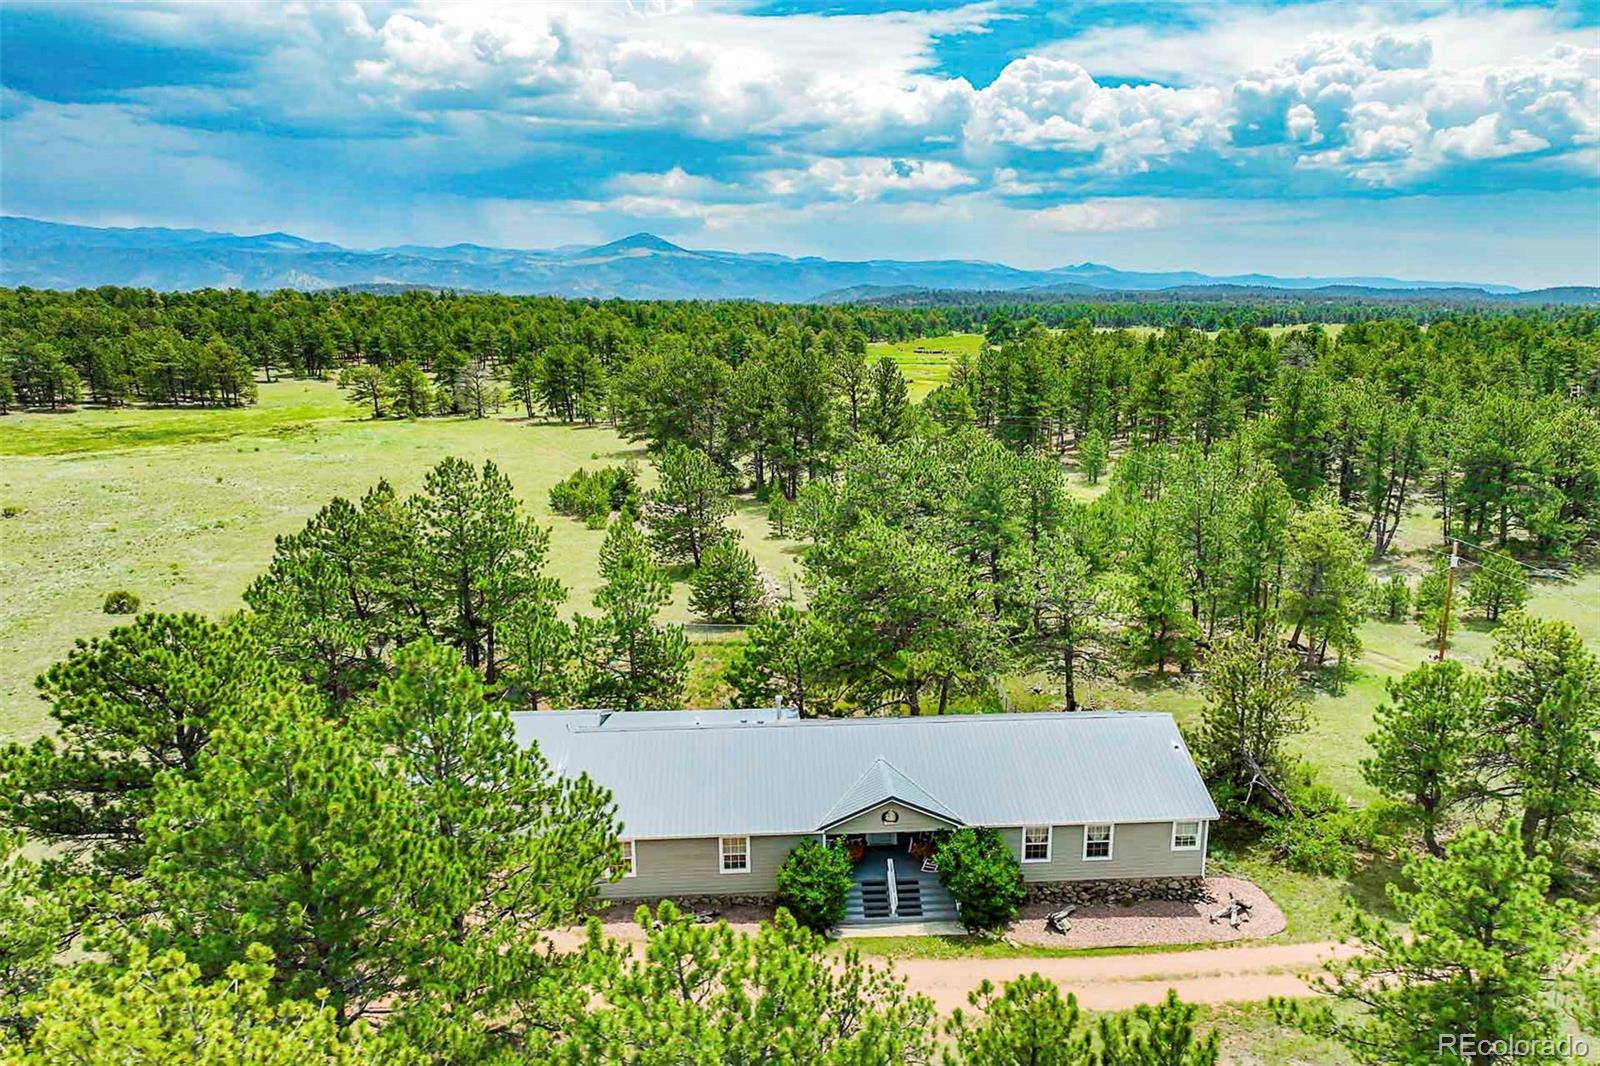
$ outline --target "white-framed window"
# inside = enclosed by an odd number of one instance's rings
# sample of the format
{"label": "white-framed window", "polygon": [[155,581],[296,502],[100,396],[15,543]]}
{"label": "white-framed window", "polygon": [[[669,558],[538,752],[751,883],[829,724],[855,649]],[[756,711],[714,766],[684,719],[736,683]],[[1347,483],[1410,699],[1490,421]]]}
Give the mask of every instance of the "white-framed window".
{"label": "white-framed window", "polygon": [[1052,851],[1052,826],[1024,826],[1022,837],[1021,862],[1050,862]]}
{"label": "white-framed window", "polygon": [[629,839],[619,840],[619,867],[622,877],[627,878],[635,877],[637,873],[637,859],[635,841]]}
{"label": "white-framed window", "polygon": [[1195,819],[1188,821],[1177,821],[1173,822],[1171,849],[1175,851],[1198,850],[1200,845],[1201,823]]}
{"label": "white-framed window", "polygon": [[741,874],[750,872],[750,841],[749,836],[719,837],[720,872],[724,874]]}
{"label": "white-framed window", "polygon": [[1099,861],[1111,859],[1113,852],[1114,826],[1110,824],[1085,825],[1083,856],[1084,861]]}

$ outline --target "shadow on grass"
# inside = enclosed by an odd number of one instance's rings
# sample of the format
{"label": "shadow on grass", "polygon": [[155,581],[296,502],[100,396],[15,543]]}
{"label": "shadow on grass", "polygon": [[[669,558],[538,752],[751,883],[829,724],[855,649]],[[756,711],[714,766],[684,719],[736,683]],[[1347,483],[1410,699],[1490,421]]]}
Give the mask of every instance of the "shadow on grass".
{"label": "shadow on grass", "polygon": [[1402,873],[1403,861],[1392,857],[1370,856],[1346,880],[1350,896],[1356,905],[1369,914],[1391,921],[1400,919],[1389,898],[1387,888],[1390,883],[1396,884],[1403,890],[1408,890],[1415,886]]}

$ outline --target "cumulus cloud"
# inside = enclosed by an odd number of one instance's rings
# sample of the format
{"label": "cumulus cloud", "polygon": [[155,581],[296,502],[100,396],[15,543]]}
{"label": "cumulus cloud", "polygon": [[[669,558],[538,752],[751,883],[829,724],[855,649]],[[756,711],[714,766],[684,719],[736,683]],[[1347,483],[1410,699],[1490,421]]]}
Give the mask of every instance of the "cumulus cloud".
{"label": "cumulus cloud", "polygon": [[1083,67],[1070,61],[1032,56],[1009,63],[991,85],[978,95],[964,133],[975,146],[1005,145],[1023,149],[1083,153],[1110,170],[1147,169],[1152,162],[1216,140],[1221,131],[1221,93],[1209,88],[1179,89],[1155,85],[1105,87]]}
{"label": "cumulus cloud", "polygon": [[1170,213],[1160,202],[1134,199],[1099,199],[1088,201],[1064,204],[1031,213],[1031,222],[1050,230],[1077,233],[1106,233],[1155,229],[1168,220]]}
{"label": "cumulus cloud", "polygon": [[1270,69],[1252,73],[1234,84],[1231,99],[1233,145],[1244,148],[1291,144],[1306,150],[1298,161],[1302,168],[1339,171],[1360,184],[1398,187],[1462,163],[1541,153],[1575,153],[1600,143],[1600,50],[1561,45],[1540,56],[1507,65],[1449,69],[1430,65],[1431,43],[1383,34],[1367,40],[1318,39]]}
{"label": "cumulus cloud", "polygon": [[[1027,48],[978,86],[942,65],[940,43],[983,34],[1016,14],[987,1],[947,10],[758,14],[739,6],[695,8],[676,0],[607,4],[350,0],[322,5],[134,3],[40,9],[92,28],[104,40],[156,44],[177,57],[226,55],[238,71],[185,81],[162,72],[118,90],[97,115],[155,174],[162,145],[181,144],[190,169],[261,189],[302,189],[307,203],[332,175],[304,182],[307,158],[354,171],[347,183],[512,204],[519,198],[554,205],[586,224],[599,212],[723,229],[752,225],[763,209],[873,205],[898,219],[927,221],[983,203],[1057,232],[1110,233],[1169,226],[1166,198],[1388,196],[1489,187],[1491,174],[1524,189],[1594,188],[1600,148],[1600,51],[1557,10],[1386,4],[1194,5],[1183,22],[1126,20]],[[7,99],[5,188],[49,188],[45,168],[67,157],[37,131],[70,127],[78,103],[13,94]]]}
{"label": "cumulus cloud", "polygon": [[910,196],[944,193],[977,184],[977,179],[947,161],[895,158],[822,158],[802,170],[771,170],[757,176],[766,191],[778,197],[815,196],[858,202],[873,201],[889,196]]}

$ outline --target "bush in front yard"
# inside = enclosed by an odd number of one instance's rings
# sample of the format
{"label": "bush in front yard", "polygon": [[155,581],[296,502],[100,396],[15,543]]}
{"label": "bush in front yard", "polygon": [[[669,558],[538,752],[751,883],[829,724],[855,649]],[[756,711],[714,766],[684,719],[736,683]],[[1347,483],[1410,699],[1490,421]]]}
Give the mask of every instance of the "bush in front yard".
{"label": "bush in front yard", "polygon": [[824,845],[814,840],[805,840],[790,853],[778,871],[776,879],[779,902],[802,925],[816,932],[824,932],[842,920],[845,914],[847,897],[852,886],[852,863],[840,846]]}
{"label": "bush in front yard", "polygon": [[939,844],[936,857],[941,881],[959,905],[961,919],[970,931],[999,930],[1014,921],[1026,894],[1019,861],[996,830],[984,828],[965,828],[950,834]]}

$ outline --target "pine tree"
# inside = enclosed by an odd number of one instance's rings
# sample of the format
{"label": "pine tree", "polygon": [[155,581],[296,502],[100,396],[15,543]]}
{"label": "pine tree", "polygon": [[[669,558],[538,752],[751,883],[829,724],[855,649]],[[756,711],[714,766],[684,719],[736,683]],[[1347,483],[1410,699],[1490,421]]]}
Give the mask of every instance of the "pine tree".
{"label": "pine tree", "polygon": [[1128,634],[1130,662],[1140,666],[1153,666],[1158,674],[1163,674],[1171,662],[1185,669],[1192,655],[1197,628],[1187,608],[1187,588],[1179,556],[1170,534],[1154,514],[1142,521],[1129,563]]}
{"label": "pine tree", "polygon": [[666,901],[652,912],[641,906],[637,918],[647,938],[641,951],[628,952],[602,942],[592,933],[587,953],[593,1001],[576,1003],[576,1016],[566,1023],[565,1060],[603,1066],[642,1063],[778,1061],[833,1066],[930,1061],[934,1050],[934,1008],[926,997],[908,994],[904,982],[887,969],[864,964],[854,951],[835,959],[824,953],[825,940],[801,928],[784,909],[752,936],[736,932],[723,923],[700,925]]}
{"label": "pine tree", "polygon": [[908,385],[904,376],[891,358],[884,356],[869,371],[867,390],[867,405],[861,416],[862,428],[882,443],[892,443],[906,436],[910,405]]}
{"label": "pine tree", "polygon": [[382,480],[355,503],[338,496],[309,520],[300,532],[278,537],[271,564],[244,593],[264,640],[276,658],[293,669],[337,704],[348,701],[370,686],[386,668],[386,659],[394,648],[424,633],[416,513]]}
{"label": "pine tree", "polygon": [[1329,502],[1297,513],[1291,521],[1288,536],[1289,561],[1283,589],[1283,615],[1294,626],[1290,646],[1299,646],[1302,638],[1308,663],[1321,666],[1331,645],[1345,660],[1361,649],[1358,627],[1364,619],[1368,584],[1365,567],[1366,545],[1344,509]]}
{"label": "pine tree", "polygon": [[1489,796],[1520,807],[1520,835],[1530,854],[1542,844],[1559,860],[1569,842],[1582,837],[1591,817],[1600,809],[1600,660],[1569,623],[1544,621],[1519,613],[1509,616],[1496,633],[1487,700],[1479,724],[1480,743],[1474,757],[1483,790]]}
{"label": "pine tree", "polygon": [[1446,847],[1444,858],[1417,858],[1406,864],[1405,875],[1415,890],[1389,885],[1389,898],[1404,928],[1355,910],[1347,927],[1359,950],[1350,958],[1330,963],[1318,989],[1339,1005],[1307,1008],[1292,1002],[1274,1002],[1277,1016],[1314,1034],[1339,1041],[1359,1062],[1376,1064],[1485,1063],[1502,1059],[1494,1046],[1512,1042],[1556,1041],[1564,1031],[1550,991],[1571,961],[1583,951],[1586,926],[1580,908],[1571,901],[1549,899],[1550,863],[1544,856],[1528,857],[1513,824],[1503,832],[1467,829]]}
{"label": "pine tree", "polygon": [[1108,613],[1109,593],[1092,573],[1086,560],[1076,551],[1068,537],[1060,533],[1048,535],[1033,554],[1027,591],[1019,605],[1028,612],[1024,641],[1030,656],[1061,684],[1065,711],[1077,711],[1076,685],[1094,675],[1100,666],[1107,637],[1102,621]]}
{"label": "pine tree", "polygon": [[744,643],[727,668],[725,679],[734,692],[737,705],[748,707],[770,706],[781,699],[805,718],[830,714],[838,697],[835,675],[837,671],[836,650],[830,642],[830,633],[809,614],[786,603],[760,619],[746,631]]}
{"label": "pine tree", "polygon": [[1361,763],[1364,780],[1385,795],[1412,810],[1422,826],[1424,844],[1433,855],[1443,854],[1436,835],[1439,827],[1468,793],[1467,760],[1475,741],[1475,727],[1486,690],[1482,678],[1467,672],[1458,661],[1424,664],[1399,679],[1390,679],[1385,683],[1391,703],[1380,704],[1375,713],[1376,731],[1366,738],[1375,755]]}
{"label": "pine tree", "polygon": [[621,519],[610,526],[601,549],[599,569],[605,582],[594,598],[600,617],[577,616],[573,628],[576,698],[585,703],[627,711],[681,706],[691,653],[682,626],[657,624],[656,617],[671,598],[670,584],[652,560],[642,533],[630,522]]}
{"label": "pine tree", "polygon": [[1210,776],[1244,790],[1259,772],[1278,773],[1284,768],[1286,740],[1306,728],[1306,698],[1300,689],[1296,657],[1273,642],[1257,642],[1242,632],[1218,641],[1207,653],[1200,668],[1207,701],[1202,711],[1197,750]]}
{"label": "pine tree", "polygon": [[652,543],[661,559],[672,562],[686,561],[699,568],[706,548],[727,536],[724,522],[733,509],[728,483],[715,469],[704,453],[675,443],[667,447],[657,461],[659,486],[646,495],[645,516]]}
{"label": "pine tree", "polygon": [[480,473],[464,460],[452,457],[444,460],[427,473],[422,491],[408,501],[408,508],[415,517],[417,535],[414,565],[429,629],[434,636],[459,648],[464,659],[492,686],[497,682],[505,651],[497,641],[499,627],[515,612],[535,604],[556,605],[565,600],[565,588],[544,573],[550,534],[526,514],[509,481],[492,461],[486,461]]}
{"label": "pine tree", "polygon": [[1505,551],[1487,553],[1472,578],[1468,590],[1468,604],[1479,610],[1489,622],[1498,622],[1503,614],[1520,609],[1526,601],[1528,592],[1528,581],[1522,566]]}
{"label": "pine tree", "polygon": [[334,1012],[313,1000],[280,998],[274,987],[275,971],[271,951],[255,944],[215,980],[209,980],[177,950],[153,954],[136,944],[117,968],[103,975],[86,968],[62,976],[36,1004],[38,1030],[6,1060],[16,1066],[51,1066],[64,1062],[142,1066],[184,1062],[235,1066],[356,1066],[379,1061],[396,1066],[420,1066],[427,1058],[387,1035],[342,1028]]}
{"label": "pine tree", "polygon": [[386,375],[386,385],[391,396],[392,408],[395,414],[403,418],[420,418],[431,414],[434,406],[431,386],[426,375],[414,361],[404,360],[390,369]]}
{"label": "pine tree", "polygon": [[754,558],[740,546],[736,538],[731,535],[708,548],[703,555],[703,565],[691,575],[689,605],[696,615],[711,623],[745,624],[752,621],[766,610],[766,596]]}
{"label": "pine tree", "polygon": [[954,1054],[946,1057],[950,1063],[1027,1063],[1033,1066],[1089,1066],[1093,1061],[1091,1037],[1074,995],[1069,994],[1063,1001],[1058,984],[1033,972],[1008,982],[999,991],[987,978],[968,994],[972,1014],[957,1008],[944,1027],[954,1044]]}
{"label": "pine tree", "polygon": [[1193,1031],[1198,1009],[1181,1001],[1174,990],[1169,989],[1165,1000],[1159,1005],[1141,1005],[1134,1009],[1101,1018],[1099,1026],[1099,1046],[1094,1059],[1095,1066],[1215,1066],[1220,1056],[1220,1033],[1215,1029],[1202,1041]]}
{"label": "pine tree", "polygon": [[381,370],[371,365],[360,364],[347,367],[340,373],[339,386],[346,390],[352,402],[364,408],[370,408],[372,418],[378,419],[384,416],[390,393],[388,384]]}
{"label": "pine tree", "polygon": [[37,861],[27,857],[25,834],[0,832],[0,1051],[7,1047],[8,1038],[20,1041],[35,1027],[36,1019],[25,1015],[21,1007],[60,975],[55,959],[68,943],[73,921],[68,907],[48,890]]}
{"label": "pine tree", "polygon": [[25,746],[13,743],[0,752],[0,825],[24,830],[33,838],[56,847],[71,869],[91,871],[101,880],[137,876],[145,857],[144,819],[149,815],[161,777],[194,775],[216,728],[231,722],[249,722],[258,702],[295,687],[292,677],[269,660],[241,622],[220,624],[195,616],[148,613],[100,638],[80,642],[71,654],[36,680],[41,696],[49,701],[57,732]]}
{"label": "pine tree", "polygon": [[222,972],[257,942],[271,949],[278,968],[276,988],[285,997],[310,998],[322,992],[342,1025],[383,1009],[395,1026],[436,1035],[453,1026],[470,1029],[505,1010],[507,996],[559,961],[539,959],[539,930],[571,924],[583,913],[615,855],[614,811],[606,794],[587,779],[555,774],[537,751],[518,744],[504,708],[486,700],[482,682],[453,649],[421,640],[396,654],[396,673],[344,722],[331,721],[321,703],[292,692],[264,702],[254,719],[220,727],[198,774],[163,779],[150,817],[145,916],[137,931],[152,946],[177,948],[209,976]]}

